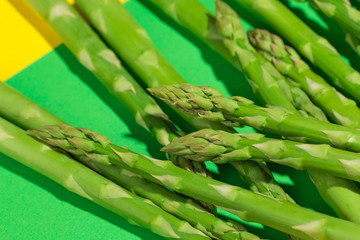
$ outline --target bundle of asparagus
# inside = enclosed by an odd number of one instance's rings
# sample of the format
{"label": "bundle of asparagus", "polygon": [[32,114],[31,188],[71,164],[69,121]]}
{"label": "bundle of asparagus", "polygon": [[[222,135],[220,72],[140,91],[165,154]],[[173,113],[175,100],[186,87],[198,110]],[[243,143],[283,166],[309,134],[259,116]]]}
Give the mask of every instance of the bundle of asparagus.
{"label": "bundle of asparagus", "polygon": [[[250,31],[248,40],[240,19],[232,9],[220,0],[216,0],[216,15],[212,14],[196,0],[150,0],[194,33],[244,73],[255,91],[269,107],[256,106],[252,101],[241,97],[226,98],[216,89],[206,86],[197,87],[186,82],[155,47],[146,32],[117,0],[75,0],[79,8],[113,49],[150,89],[151,93],[182,112],[182,117],[197,129],[209,128],[184,136],[155,102],[126,70],[114,52],[107,47],[76,10],[63,0],[27,0],[54,29],[81,63],[99,79],[120,102],[126,106],[137,122],[154,135],[172,161],[153,159],[136,153],[126,148],[114,145],[108,138],[84,128],[74,128],[5,84],[0,84],[0,94],[5,98],[0,102],[0,148],[1,152],[49,177],[67,188],[168,239],[261,239],[236,224],[224,220],[205,210],[216,213],[216,206],[234,214],[246,221],[254,221],[284,232],[292,239],[356,239],[360,232],[359,225],[305,209],[297,205],[275,181],[265,162],[275,162],[298,169],[308,169],[322,196],[340,216],[360,224],[359,190],[351,180],[360,181],[357,153],[360,149],[359,110],[354,101],[341,95],[313,71],[290,46],[285,46],[280,38],[263,30]],[[316,34],[280,3],[274,0],[260,1],[237,0],[242,4],[264,17],[303,54],[320,67],[341,87],[358,99],[359,74],[343,61],[327,41]],[[321,0],[311,2],[343,24],[344,28],[356,38],[356,12],[347,1],[337,2]],[[209,160],[219,164],[230,162],[238,171],[254,193],[210,178],[204,162]],[[235,128],[243,125],[287,137],[295,141],[268,138],[260,134],[236,134]],[[27,130],[28,134],[67,156],[61,155],[28,137],[25,133],[1,117],[5,118]],[[294,24],[302,33],[291,36],[284,32],[288,24]],[[334,121],[340,125],[329,123],[323,111]],[[188,197],[199,199],[201,206]],[[325,64],[337,64],[331,68]]]}
{"label": "bundle of asparagus", "polygon": [[134,172],[151,181],[164,185],[176,191],[214,204],[231,211],[242,218],[248,221],[256,221],[304,239],[318,239],[322,237],[326,237],[326,239],[354,239],[360,232],[360,226],[353,223],[331,217],[305,209],[287,201],[278,199],[276,200],[250,192],[244,189],[211,179],[196,175],[175,166],[169,161],[165,161],[149,158],[145,156],[137,154],[126,148],[114,145],[109,139],[88,129],[78,129],[66,126],[65,131],[60,127],[57,125],[30,131],[30,135],[46,143],[69,153],[77,158],[81,158],[86,161],[90,158],[95,158],[107,164],[113,164]]}

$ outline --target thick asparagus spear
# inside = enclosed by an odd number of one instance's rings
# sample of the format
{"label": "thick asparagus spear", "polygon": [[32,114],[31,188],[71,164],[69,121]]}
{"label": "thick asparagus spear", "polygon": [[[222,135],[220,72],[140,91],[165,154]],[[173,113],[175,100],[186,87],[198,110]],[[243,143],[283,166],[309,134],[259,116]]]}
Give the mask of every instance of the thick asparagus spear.
{"label": "thick asparagus spear", "polygon": [[221,164],[236,160],[247,160],[252,159],[256,161],[261,160],[278,163],[292,167],[299,170],[313,170],[348,179],[360,181],[360,168],[357,166],[360,154],[334,148],[324,144],[304,144],[292,141],[267,138],[260,134],[249,133],[247,134],[233,134],[218,130],[205,129],[190,134],[175,140],[171,143],[162,149],[163,151],[196,161],[211,161]]}
{"label": "thick asparagus spear", "polygon": [[[115,0],[109,0],[105,2],[95,0],[87,1],[80,0],[76,2],[103,36],[115,50],[144,81],[149,86],[155,86],[161,84],[167,84],[185,82],[175,71],[162,55],[161,55],[147,35],[146,31],[134,20],[124,7]],[[233,164],[238,169],[241,176],[250,186],[251,190],[273,197],[277,197],[292,200],[281,188],[275,181],[271,173],[266,166],[259,166],[259,164],[251,162],[234,162]],[[192,120],[188,118],[189,123],[198,128],[211,127],[216,129],[220,127],[207,124],[198,125]],[[244,171],[240,169],[251,169],[251,171]],[[227,131],[235,131],[228,127]]]}
{"label": "thick asparagus spear", "polygon": [[311,69],[306,62],[304,62],[294,49],[284,44],[281,38],[265,30],[257,29],[253,31],[249,31],[250,42],[265,55],[272,60],[274,66],[283,74],[296,81],[309,96],[311,96],[315,103],[322,108],[333,121],[342,125],[354,128],[360,128],[360,109],[358,108],[353,100],[347,98],[337,91],[322,78],[314,72]]}
{"label": "thick asparagus spear", "polygon": [[258,222],[299,237],[305,239],[327,239],[331,240],[346,239],[357,239],[360,233],[360,226],[356,224],[308,210],[284,200],[276,200],[256,194],[238,187],[230,185],[194,174],[177,167],[169,161],[165,161],[153,159],[137,154],[126,148],[113,145],[110,140],[87,129],[80,129],[70,128],[65,132],[59,132],[57,126],[51,127],[31,131],[30,134],[38,139],[69,153],[85,159],[90,158],[108,162],[136,172],[145,178],[168,187],[178,192],[215,204],[231,211],[242,217],[245,220]]}
{"label": "thick asparagus spear", "polygon": [[188,223],[180,220],[159,208],[150,201],[140,197],[124,189],[79,163],[65,156],[50,149],[45,145],[38,142],[31,137],[27,136],[26,132],[18,128],[0,117],[0,152],[5,154],[23,164],[48,177],[63,186],[67,189],[96,203],[112,211],[128,220],[152,231],[168,239],[176,239],[180,238],[189,239],[209,239],[200,231],[191,227]]}
{"label": "thick asparagus spear", "polygon": [[209,120],[222,122],[223,121],[230,121],[240,126],[241,124],[248,125],[260,130],[263,130],[288,137],[299,138],[304,141],[316,143],[326,143],[342,149],[358,152],[360,151],[360,132],[359,130],[300,116],[292,114],[280,108],[265,108],[254,105],[253,102],[245,98],[237,97],[226,98],[216,89],[206,86],[202,86],[198,87],[190,84],[181,84],[179,85],[167,85],[149,89],[152,94],[157,97],[176,107],[190,115],[200,116]]}
{"label": "thick asparagus spear", "polygon": [[[102,42],[98,36],[88,25],[71,5],[67,4],[65,0],[53,0],[49,1],[45,4],[38,0],[30,0],[29,2],[56,31],[61,36],[68,47],[84,66],[88,68],[92,73],[96,75],[100,82],[126,106],[134,116],[137,123],[153,134],[162,145],[166,145],[174,139],[178,137],[178,133],[175,127],[169,120],[167,116],[156,103],[142,88],[127,71],[113,52]],[[195,168],[201,174],[211,177],[210,173],[206,169],[204,164],[192,163],[187,160],[179,158],[172,158],[181,166],[191,171],[195,171]],[[204,204],[210,211],[216,213],[216,207]],[[10,99],[4,101],[12,101]]]}
{"label": "thick asparagus spear", "polygon": [[[332,80],[336,85],[342,88],[356,99],[360,101],[360,74],[343,60],[333,46],[324,38],[318,35],[278,0],[268,0],[264,2],[263,0],[234,0],[239,4],[249,9],[264,20],[287,40],[302,54],[309,60],[324,71]],[[296,31],[291,31],[291,29],[296,29]]]}

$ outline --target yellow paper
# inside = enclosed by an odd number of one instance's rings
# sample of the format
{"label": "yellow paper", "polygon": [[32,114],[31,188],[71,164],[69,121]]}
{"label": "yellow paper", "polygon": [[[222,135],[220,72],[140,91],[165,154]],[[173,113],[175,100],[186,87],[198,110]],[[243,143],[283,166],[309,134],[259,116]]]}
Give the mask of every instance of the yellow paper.
{"label": "yellow paper", "polygon": [[[60,38],[31,8],[24,0],[0,0],[0,23],[1,21],[0,30],[1,35],[0,40],[0,81],[5,81],[12,76],[25,68],[55,48],[62,42]],[[74,2],[74,0],[69,0],[70,4]],[[120,2],[124,2],[127,0],[120,0]]]}

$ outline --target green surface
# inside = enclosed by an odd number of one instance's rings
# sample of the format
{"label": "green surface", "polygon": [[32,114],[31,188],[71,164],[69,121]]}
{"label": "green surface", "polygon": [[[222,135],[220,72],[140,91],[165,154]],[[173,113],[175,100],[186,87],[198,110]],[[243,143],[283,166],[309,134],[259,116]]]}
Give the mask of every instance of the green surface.
{"label": "green surface", "polygon": [[[88,201],[69,192],[44,177],[0,154],[0,188],[2,192],[0,198],[0,239],[50,239],[54,240],[83,239],[149,239],[154,240],[162,238],[138,227],[128,224],[125,220],[106,210]],[[160,149],[150,135],[133,121],[131,115],[123,107],[118,105],[115,98],[106,91],[88,71],[84,69],[63,45],[56,49],[11,79],[6,82],[74,126],[85,127],[106,135],[116,143],[130,148],[140,153],[147,153],[155,158],[164,156],[156,149]],[[239,95],[256,100],[245,80],[241,82],[238,77],[240,73],[218,55],[210,50],[202,43],[190,34],[159,13],[160,18],[153,14],[137,1],[133,0],[125,5],[143,27],[148,30],[151,37],[160,50],[186,80],[193,84],[208,84],[229,95]],[[296,171],[289,168],[270,165],[278,181],[283,184],[286,191],[301,205],[325,213],[333,214],[321,199],[304,171]],[[237,185],[244,186],[238,177],[236,171],[227,166],[219,166],[219,169],[213,168],[215,178]],[[279,240],[286,239],[284,235],[255,224],[246,228],[266,238]],[[320,18],[312,12],[311,19],[322,23],[314,28],[321,33],[329,34]],[[264,26],[245,12],[241,16],[258,27]],[[201,0],[210,7],[214,8],[214,0]],[[335,43],[347,46],[341,38]],[[250,28],[251,24],[245,23],[246,28]],[[221,173],[221,179],[217,173]]]}

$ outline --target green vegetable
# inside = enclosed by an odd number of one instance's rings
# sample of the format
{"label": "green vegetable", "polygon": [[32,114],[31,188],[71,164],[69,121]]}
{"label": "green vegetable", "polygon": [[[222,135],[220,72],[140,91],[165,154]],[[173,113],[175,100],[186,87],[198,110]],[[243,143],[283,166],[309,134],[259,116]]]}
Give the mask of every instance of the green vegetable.
{"label": "green vegetable", "polygon": [[164,144],[168,143],[172,136],[167,136],[167,132],[174,127],[168,122],[168,118],[153,99],[149,96],[125,69],[112,50],[107,47],[85,21],[73,7],[64,0],[50,0],[46,1],[38,0],[27,0],[30,4],[55,30],[62,38],[65,44],[84,66],[90,71],[120,100],[125,103],[128,109],[134,114],[136,122],[150,131],[154,130],[155,136]]}
{"label": "green vegetable", "polygon": [[[159,52],[147,35],[146,31],[140,26],[137,23],[122,5],[115,0],[109,0],[105,2],[95,0],[87,1],[77,0],[76,3],[102,35],[116,51],[142,79],[149,86],[156,86],[160,84],[164,84],[181,83],[185,82]],[[232,163],[238,169],[241,176],[250,186],[252,190],[272,197],[283,198],[292,200],[281,188],[275,181],[271,173],[264,164],[254,163],[250,162]],[[193,118],[187,118],[188,122],[197,128],[210,128],[218,129],[219,126],[204,124],[198,125],[198,121]],[[226,131],[235,131],[227,127]],[[251,169],[251,171],[245,171],[242,169]],[[205,123],[211,123],[209,120]],[[221,123],[220,126],[225,126]]]}
{"label": "green vegetable", "polygon": [[[165,145],[175,139],[179,136],[175,127],[170,121],[167,116],[155,102],[126,70],[112,50],[107,47],[74,8],[63,0],[51,0],[46,2],[46,4],[39,0],[30,0],[29,2],[56,31],[63,39],[67,46],[83,65],[89,69],[107,89],[119,99],[130,111],[134,116],[137,123],[154,135],[161,145]],[[211,176],[205,168],[205,164],[192,163],[184,159],[172,158],[176,160],[178,165],[186,168],[191,171],[198,169],[199,173]],[[204,204],[210,211],[216,213],[216,207]],[[10,98],[4,101],[11,101]]]}
{"label": "green vegetable", "polygon": [[157,97],[190,115],[196,115],[212,121],[223,122],[225,121],[240,125],[242,124],[251,126],[259,130],[264,130],[272,133],[315,143],[323,143],[332,145],[338,148],[345,149],[356,152],[360,152],[360,130],[350,128],[309,118],[302,117],[291,113],[283,109],[277,108],[265,108],[254,105],[252,101],[242,97],[236,97],[226,98],[216,89],[206,86],[202,86],[198,87],[190,84],[180,84],[178,85],[165,85],[149,89],[152,94]]}
{"label": "green vegetable", "polygon": [[[200,3],[196,0],[148,0],[153,4],[168,15],[175,21],[188,29],[208,45],[219,53],[227,60],[237,68],[247,74],[248,80],[253,87],[253,90],[260,95],[267,104],[276,105],[281,106],[295,112],[295,108],[298,109],[300,114],[307,115],[325,120],[326,118],[320,109],[315,106],[302,90],[288,81],[280,74],[265,60],[256,52],[248,42],[245,32],[241,25],[240,20],[235,13],[221,1],[217,1],[217,15],[216,17],[210,12]],[[221,31],[221,26],[225,27],[224,31]],[[222,35],[218,32],[219,28]],[[224,13],[225,17],[221,17]]]}
{"label": "green vegetable", "polygon": [[124,189],[79,163],[60,153],[53,151],[47,146],[40,143],[27,135],[26,132],[13,125],[0,117],[0,152],[31,168],[58,183],[67,189],[96,203],[125,218],[130,222],[148,229],[168,239],[187,239],[191,240],[196,239],[202,240],[209,239],[200,231],[192,227],[186,222],[179,219],[164,211],[149,200],[140,197]]}
{"label": "green vegetable", "polygon": [[[226,48],[228,49],[235,63],[241,70],[245,72],[254,91],[263,99],[265,103],[275,106],[280,106],[292,112],[296,112],[296,109],[282,90],[278,81],[285,81],[281,74],[278,74],[277,70],[260,55],[256,51],[251,45],[248,40],[244,29],[241,24],[241,20],[231,8],[221,1],[216,1],[216,8],[215,27]],[[277,74],[277,79],[272,75]]]}
{"label": "green vegetable", "polygon": [[[209,11],[197,0],[148,0],[153,4],[168,15],[175,21],[189,30],[195,35],[220,54],[237,68],[241,69],[238,61],[234,61],[230,51],[225,47],[223,39],[215,30],[216,29],[214,15]],[[359,190],[353,182],[323,174],[312,172],[311,177],[314,181],[323,199],[341,216],[352,221],[360,223],[360,214],[357,214],[360,210],[357,203],[360,198]],[[304,116],[307,112],[311,116],[326,121],[322,112],[318,110],[302,91],[298,91],[298,88],[291,88],[291,84],[287,90],[286,85],[290,81],[280,81],[280,85],[287,96],[292,102],[297,109],[301,108],[306,110]],[[245,171],[239,166],[234,166],[240,171]],[[246,169],[248,173],[252,169]],[[352,209],[359,209],[359,211],[355,211]],[[298,113],[304,113],[302,110]],[[277,76],[273,75],[274,79]]]}
{"label": "green vegetable", "polygon": [[[157,49],[152,42],[144,29],[133,19],[124,6],[116,0],[98,1],[100,0],[75,0],[77,5],[109,44],[120,57],[140,78],[149,87],[165,84],[185,83],[186,82],[176,71]],[[201,119],[187,116],[182,114],[184,118],[198,129],[209,127],[217,129],[228,130],[226,127],[220,124],[208,122]]]}
{"label": "green vegetable", "polygon": [[[257,47],[259,52],[268,59],[272,59],[274,65],[280,72],[298,83],[327,114],[336,122],[345,126],[357,128],[360,126],[359,123],[360,111],[353,100],[347,98],[337,91],[323,80],[320,76],[313,72],[310,68],[291,47],[285,46],[281,38],[264,30],[249,31],[250,42]],[[353,209],[358,208],[357,202],[360,200],[360,194],[359,190],[353,182],[348,181],[328,175],[312,173],[311,177],[314,183],[317,187],[322,198],[337,212],[339,216],[360,224],[360,214]]]}
{"label": "green vegetable", "polygon": [[[352,6],[350,0],[296,0],[299,1],[307,1],[317,10],[323,13],[328,17],[331,18],[339,24],[346,34],[346,38],[352,47],[354,42],[350,39],[357,39],[354,41],[359,41],[360,37],[360,13],[357,9]],[[354,48],[356,52],[359,49]]]}
{"label": "green vegetable", "polygon": [[360,54],[360,39],[353,35],[354,34],[348,33],[346,31],[346,38],[345,38],[348,43],[353,49],[353,50],[359,54]]}
{"label": "green vegetable", "polygon": [[[136,174],[113,165],[108,165],[93,161],[85,161],[84,164],[123,187],[145,198],[149,199],[163,209],[179,218],[187,221],[193,226],[204,232],[208,235],[214,235],[221,239],[257,239],[257,237],[247,232],[236,230],[234,225],[228,222],[225,222],[214,216],[208,213],[201,207],[190,199],[186,199],[167,189],[143,179]],[[61,124],[65,122],[58,118],[23,95],[4,83],[0,83],[0,95],[6,97],[0,103],[0,116],[6,117],[27,129],[37,128],[51,124]],[[35,113],[30,116],[29,114],[22,116],[23,112]],[[207,203],[206,206],[214,206]],[[199,167],[199,164],[194,165]]]}
{"label": "green vegetable", "polygon": [[162,149],[165,153],[173,154],[196,161],[212,161],[219,164],[223,164],[230,161],[241,160],[262,160],[272,162],[289,166],[299,170],[312,170],[352,180],[360,181],[360,167],[357,166],[359,159],[359,154],[334,148],[324,144],[305,144],[292,141],[267,138],[260,134],[249,133],[245,134],[233,134],[218,130],[204,129],[177,139]]}
{"label": "green vegetable", "polygon": [[[324,38],[318,35],[278,0],[269,0],[265,1],[261,0],[235,0],[236,2],[245,7],[261,18],[281,35],[304,56],[310,61],[323,70],[332,80],[334,84],[340,87],[353,96],[356,100],[360,101],[360,74],[343,60],[333,46]],[[292,29],[296,29],[296,31],[292,31]]]}
{"label": "green vegetable", "polygon": [[281,38],[265,30],[257,29],[253,31],[249,31],[250,42],[264,55],[268,58],[272,60],[273,64],[280,72],[298,83],[314,101],[317,105],[321,107],[332,120],[342,125],[354,128],[360,128],[360,110],[354,101],[345,97],[331,86],[322,78],[314,72],[311,69],[306,62],[304,62],[294,49],[285,45]]}
{"label": "green vegetable", "polygon": [[40,140],[85,160],[89,158],[109,164],[114,164],[137,173],[143,177],[154,182],[161,184],[178,192],[219,206],[236,214],[245,220],[258,222],[301,238],[305,240],[310,239],[316,240],[321,239],[335,240],[344,239],[357,239],[360,233],[360,226],[356,224],[322,214],[306,209],[284,200],[278,199],[277,200],[256,194],[238,187],[226,184],[222,182],[197,175],[177,167],[169,161],[156,160],[142,155],[137,154],[126,148],[113,145],[110,140],[87,129],[82,129],[70,128],[65,132],[58,132],[58,126],[49,127],[31,131],[30,134]]}

